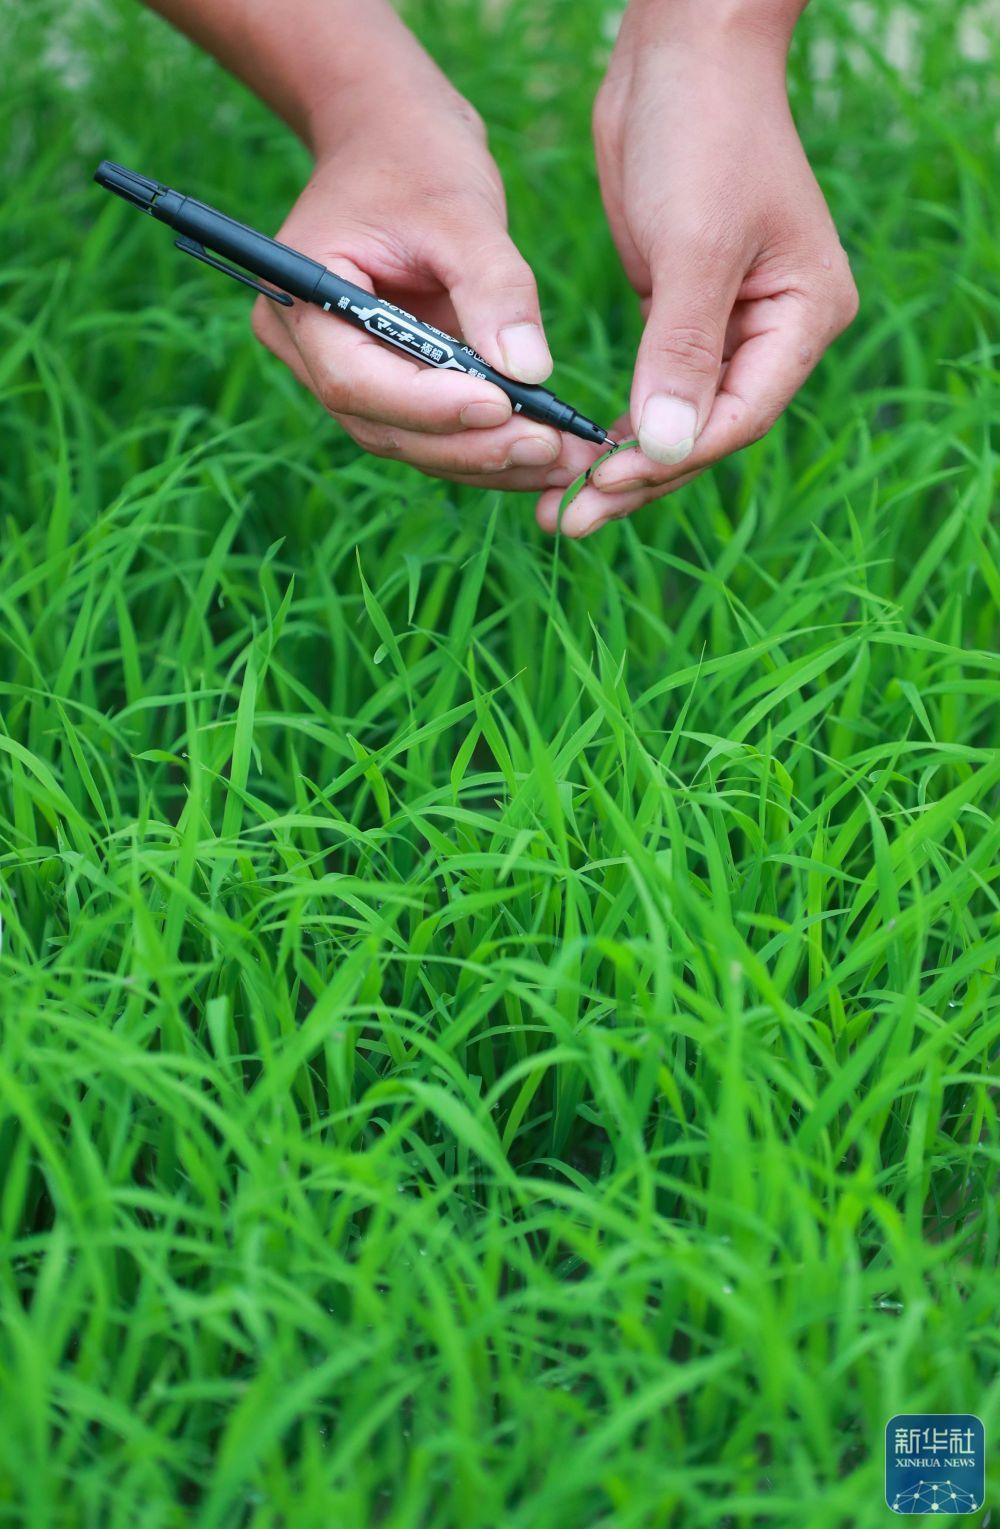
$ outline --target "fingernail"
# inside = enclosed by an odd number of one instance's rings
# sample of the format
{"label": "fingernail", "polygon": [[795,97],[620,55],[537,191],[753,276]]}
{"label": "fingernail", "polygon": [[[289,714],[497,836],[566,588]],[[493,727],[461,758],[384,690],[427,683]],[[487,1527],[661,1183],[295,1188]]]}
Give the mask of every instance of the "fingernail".
{"label": "fingernail", "polygon": [[540,383],[548,377],[552,370],[552,359],[546,342],[539,326],[528,321],[505,326],[498,335],[506,372],[513,377],[528,383]]}
{"label": "fingernail", "polygon": [[652,460],[668,466],[681,461],[692,451],[697,427],[697,415],[693,405],[671,395],[660,393],[648,397],[643,411],[638,434],[641,450]]}
{"label": "fingernail", "polygon": [[460,412],[460,420],[463,425],[472,428],[488,428],[500,426],[510,418],[511,408],[500,401],[482,400],[467,404]]}
{"label": "fingernail", "polygon": [[545,479],[545,483],[546,487],[564,488],[569,486],[573,482],[576,475],[570,469],[556,469],[549,473]]}
{"label": "fingernail", "polygon": [[560,448],[559,442],[551,442],[540,437],[531,436],[519,439],[512,444],[509,454],[509,465],[520,466],[542,466],[551,463],[558,455]]}

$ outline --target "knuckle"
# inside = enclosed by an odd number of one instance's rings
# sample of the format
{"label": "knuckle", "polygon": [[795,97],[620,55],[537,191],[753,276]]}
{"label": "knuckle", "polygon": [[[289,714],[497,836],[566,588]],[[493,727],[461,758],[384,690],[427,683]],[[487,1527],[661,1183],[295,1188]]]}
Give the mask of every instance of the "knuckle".
{"label": "knuckle", "polygon": [[755,444],[768,435],[779,417],[780,410],[769,410],[757,416],[751,421],[746,440],[747,445]]}
{"label": "knuckle", "polygon": [[401,436],[390,427],[376,426],[368,430],[369,440],[366,444],[366,449],[375,455],[385,458],[400,458],[403,454],[403,442]]}
{"label": "knuckle", "polygon": [[829,253],[823,260],[825,280],[825,306],[834,334],[838,334],[854,320],[859,310],[859,296],[847,256],[842,247],[838,245],[836,254],[831,257]]}
{"label": "knuckle", "polygon": [[853,278],[847,275],[838,285],[834,295],[833,312],[839,330],[845,329],[857,316],[861,304],[857,288]]}
{"label": "knuckle", "polygon": [[482,455],[484,447],[481,443],[456,440],[445,470],[450,473],[479,477],[483,475],[501,473],[508,465],[507,450],[494,446],[488,449],[490,455]]}
{"label": "knuckle", "polygon": [[331,414],[338,415],[343,414],[352,415],[357,412],[357,399],[354,390],[345,378],[326,371],[322,376],[317,389],[319,399],[325,409]]}
{"label": "knuckle", "polygon": [[720,272],[732,264],[740,249],[741,215],[734,216],[734,209],[724,204],[717,195],[705,205],[691,212],[670,203],[661,208],[653,233],[657,253],[661,253],[667,270],[679,257],[690,272]]}
{"label": "knuckle", "polygon": [[464,96],[458,95],[452,104],[452,110],[458,122],[477,137],[484,145],[487,141],[488,134],[485,122],[478,110]]}
{"label": "knuckle", "polygon": [[656,354],[669,363],[680,366],[689,371],[714,375],[718,370],[720,362],[720,348],[718,338],[709,328],[696,325],[675,327],[659,336],[655,342]]}
{"label": "knuckle", "polygon": [[493,251],[486,255],[480,270],[481,281],[486,289],[525,293],[533,302],[536,298],[536,286],[533,272],[525,259],[515,250]]}
{"label": "knuckle", "polygon": [[620,124],[628,94],[626,82],[606,75],[595,96],[591,113],[592,126],[595,134],[618,137]]}
{"label": "knuckle", "polygon": [[377,436],[374,428],[366,421],[357,417],[343,417],[338,421],[356,443],[365,450],[374,453],[376,452]]}
{"label": "knuckle", "polygon": [[352,412],[345,407],[345,400],[339,385],[331,382],[324,381],[317,387],[317,395],[322,406],[330,415],[338,415]]}

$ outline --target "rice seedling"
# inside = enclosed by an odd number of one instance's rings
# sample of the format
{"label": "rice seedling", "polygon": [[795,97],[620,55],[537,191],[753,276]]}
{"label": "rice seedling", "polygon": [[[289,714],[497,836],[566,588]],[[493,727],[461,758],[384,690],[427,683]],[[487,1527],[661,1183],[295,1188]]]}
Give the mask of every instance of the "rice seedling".
{"label": "rice seedling", "polygon": [[[526,499],[459,488],[358,453],[249,331],[247,302],[89,184],[102,154],[150,170],[273,229],[308,173],[305,152],[237,85],[139,8],[55,6],[7,7],[0,386],[0,1015],[0,1522],[35,1526],[467,1529],[882,1525],[883,1429],[893,1412],[976,1412],[997,1438],[997,914],[997,342],[1000,308],[995,60],[943,10],[902,3],[809,10],[792,56],[792,104],[855,266],[864,310],[769,437],[670,498],[582,543],[542,537]],[[411,23],[490,123],[517,238],[536,270],[563,393],[607,420],[624,404],[640,321],[599,212],[587,121],[605,50],[604,7],[413,2]]]}

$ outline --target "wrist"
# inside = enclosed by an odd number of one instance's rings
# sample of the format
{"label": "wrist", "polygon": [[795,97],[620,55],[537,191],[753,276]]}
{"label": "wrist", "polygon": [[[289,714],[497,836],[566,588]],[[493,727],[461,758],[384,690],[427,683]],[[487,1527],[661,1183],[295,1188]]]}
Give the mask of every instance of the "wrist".
{"label": "wrist", "polygon": [[631,36],[646,43],[665,42],[686,42],[710,50],[729,38],[745,45],[786,52],[795,26],[809,0],[629,0],[622,28],[623,37]]}
{"label": "wrist", "polygon": [[805,6],[805,0],[630,0],[595,106],[596,115],[614,118],[627,108],[637,89],[660,92],[665,88],[688,95],[693,88],[704,101],[717,95],[720,102],[778,106],[787,100],[786,73],[787,56],[795,21]]}
{"label": "wrist", "polygon": [[[486,148],[487,130],[476,109],[443,78],[414,80],[412,71],[401,70],[393,77],[380,70],[377,79],[357,77],[331,95],[316,94],[309,103],[304,139],[318,163],[335,157],[349,144],[359,149],[365,158],[376,152],[385,162],[409,163],[420,158],[424,168],[440,163],[441,156],[457,155],[463,142],[471,141]],[[392,102],[392,115],[386,118],[383,107],[387,98]]]}
{"label": "wrist", "polygon": [[389,103],[394,114],[399,100],[454,94],[451,85],[394,10],[390,0],[368,0],[360,7],[352,0],[289,0],[279,7],[264,0],[144,0],[151,7],[213,55],[279,115],[318,157],[364,114],[377,121]]}
{"label": "wrist", "polygon": [[372,47],[372,37],[360,32],[355,47],[341,51],[336,76],[323,70],[314,73],[308,89],[302,89],[301,105],[304,127],[301,135],[316,159],[328,157],[357,132],[366,144],[385,139],[403,145],[420,142],[438,119],[454,120],[454,128],[476,129],[485,141],[485,128],[475,110],[459,93],[417,41],[401,24],[382,37],[383,47]]}

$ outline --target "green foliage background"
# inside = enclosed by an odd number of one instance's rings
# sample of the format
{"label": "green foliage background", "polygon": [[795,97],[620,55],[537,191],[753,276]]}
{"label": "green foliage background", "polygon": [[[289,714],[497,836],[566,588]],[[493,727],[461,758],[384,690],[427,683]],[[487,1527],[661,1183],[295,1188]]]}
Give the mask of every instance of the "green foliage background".
{"label": "green foliage background", "polygon": [[[791,61],[795,113],[856,268],[863,310],[770,437],[667,501],[583,544],[552,544],[535,529],[529,500],[457,489],[359,454],[251,336],[240,290],[176,254],[168,234],[90,185],[102,155],[147,171],[272,230],[306,178],[306,155],[246,92],[138,8],[4,3],[0,490],[0,1523],[37,1526],[460,1529],[883,1525],[882,1431],[893,1411],[975,1411],[997,1436],[997,1039],[998,536],[995,515],[1000,284],[996,61],[988,6],[810,6]],[[611,30],[601,4],[418,3],[412,24],[490,123],[518,241],[537,270],[561,391],[599,418],[625,400],[639,321],[600,215],[587,119]]]}

